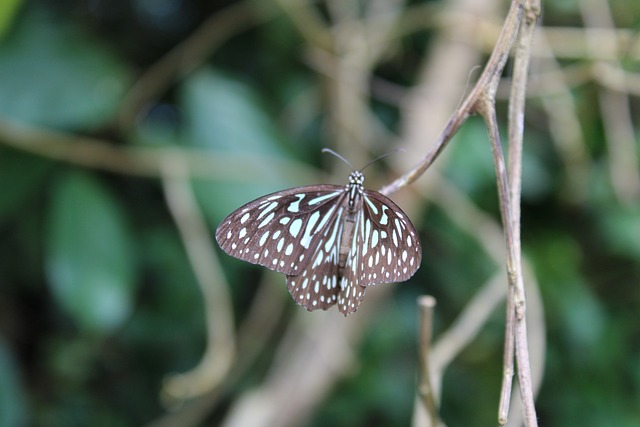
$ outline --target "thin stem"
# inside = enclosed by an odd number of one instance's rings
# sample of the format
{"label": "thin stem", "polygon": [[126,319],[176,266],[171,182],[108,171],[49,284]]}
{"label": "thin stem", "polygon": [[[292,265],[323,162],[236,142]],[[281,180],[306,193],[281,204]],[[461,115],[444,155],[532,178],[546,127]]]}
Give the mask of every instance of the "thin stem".
{"label": "thin stem", "polygon": [[236,348],[233,315],[231,300],[221,267],[216,256],[207,226],[193,195],[187,176],[187,167],[183,164],[173,162],[166,165],[162,182],[169,209],[176,223],[204,299],[207,330],[207,346],[200,363],[190,371],[170,377],[165,384],[165,391],[168,397],[181,400],[206,393],[218,387],[230,370],[234,362]]}
{"label": "thin stem", "polygon": [[506,310],[505,337],[503,361],[503,373],[500,397],[498,411],[498,421],[502,425],[507,424],[511,399],[513,382],[513,378],[515,371],[514,365],[515,345],[515,320],[514,286],[508,286]]}
{"label": "thin stem", "polygon": [[509,107],[509,165],[508,176],[509,192],[507,225],[506,229],[512,233],[512,240],[513,248],[508,253],[513,255],[513,264],[515,276],[513,282],[510,274],[510,286],[508,308],[515,311],[507,313],[507,319],[515,318],[515,324],[514,328],[518,377],[523,408],[525,425],[530,427],[537,425],[537,421],[533,394],[526,325],[525,306],[525,294],[521,258],[520,225],[520,205],[524,116],[524,110],[526,95],[526,85],[528,74],[530,55],[535,25],[540,13],[540,5],[539,0],[527,0],[525,20],[520,30],[515,54],[513,83]]}
{"label": "thin stem", "polygon": [[433,327],[433,315],[436,304],[436,300],[431,296],[422,296],[417,299],[420,317],[419,324],[419,384],[418,389],[421,400],[429,416],[431,426],[435,427],[439,425],[438,416],[438,406],[436,401],[437,397],[433,388],[430,374],[429,359]]}

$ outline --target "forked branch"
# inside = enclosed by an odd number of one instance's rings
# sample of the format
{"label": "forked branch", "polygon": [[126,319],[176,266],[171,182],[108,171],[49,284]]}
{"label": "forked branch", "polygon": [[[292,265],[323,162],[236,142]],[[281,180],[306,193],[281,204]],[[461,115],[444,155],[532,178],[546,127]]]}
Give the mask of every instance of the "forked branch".
{"label": "forked branch", "polygon": [[[499,412],[499,423],[504,424],[507,420],[514,366],[514,356],[517,361],[518,377],[521,393],[525,425],[529,427],[537,426],[528,353],[525,313],[525,298],[520,251],[520,199],[524,105],[528,69],[533,29],[539,15],[540,7],[538,0],[513,0],[499,38],[488,62],[477,83],[461,105],[453,114],[433,147],[413,169],[382,189],[382,193],[391,193],[411,183],[421,176],[435,160],[458,129],[471,114],[478,113],[482,116],[488,129],[494,158],[501,213],[505,236],[508,285],[508,292],[503,381]],[[495,94],[508,57],[515,45],[514,75],[509,107],[509,134],[508,138],[509,160],[508,164],[503,153],[495,107]]]}

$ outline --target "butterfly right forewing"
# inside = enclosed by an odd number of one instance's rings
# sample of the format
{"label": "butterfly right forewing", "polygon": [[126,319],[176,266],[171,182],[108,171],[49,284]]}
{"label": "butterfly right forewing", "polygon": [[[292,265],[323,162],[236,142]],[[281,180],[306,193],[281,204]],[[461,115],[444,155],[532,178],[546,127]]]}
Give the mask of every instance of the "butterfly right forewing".
{"label": "butterfly right forewing", "polygon": [[362,221],[359,230],[359,238],[362,239],[361,250],[362,251],[360,268],[361,284],[365,286],[378,283],[399,282],[409,279],[419,268],[422,256],[421,245],[418,234],[408,217],[394,202],[384,195],[376,191],[365,190],[363,197]]}

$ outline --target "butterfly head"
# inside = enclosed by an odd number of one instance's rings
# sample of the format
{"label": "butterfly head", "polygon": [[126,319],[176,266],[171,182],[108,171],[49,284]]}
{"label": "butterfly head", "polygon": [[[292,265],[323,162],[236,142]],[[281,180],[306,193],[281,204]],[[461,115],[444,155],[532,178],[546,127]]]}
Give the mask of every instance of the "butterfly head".
{"label": "butterfly head", "polygon": [[358,186],[362,187],[364,182],[365,177],[363,173],[359,171],[353,171],[349,176],[349,185],[352,186]]}
{"label": "butterfly head", "polygon": [[349,194],[348,204],[349,210],[352,212],[356,210],[357,202],[360,197],[364,191],[363,183],[365,178],[363,173],[359,171],[353,171],[349,176],[349,183],[346,188]]}

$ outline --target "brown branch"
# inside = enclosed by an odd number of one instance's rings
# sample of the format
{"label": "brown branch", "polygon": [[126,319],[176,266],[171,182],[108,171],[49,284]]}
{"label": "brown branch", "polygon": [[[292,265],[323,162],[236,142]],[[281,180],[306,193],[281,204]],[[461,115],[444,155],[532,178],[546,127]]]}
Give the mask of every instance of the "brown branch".
{"label": "brown branch", "polygon": [[429,362],[432,336],[433,330],[433,315],[437,301],[431,296],[420,296],[417,301],[419,310],[419,328],[418,359],[419,366],[418,383],[418,394],[424,407],[428,414],[431,427],[437,427],[439,423],[437,398],[438,400],[438,393],[434,390],[431,379]]}
{"label": "brown branch", "polygon": [[[634,203],[640,195],[640,169],[637,163],[638,154],[634,132],[634,125],[627,94],[603,88],[599,91],[598,97],[608,151],[609,171],[612,186],[617,198],[624,203]],[[618,51],[619,47],[615,39],[607,40],[606,44],[594,33],[596,28],[615,28],[615,23],[612,16],[608,2],[601,0],[590,0],[580,2],[582,15],[585,22],[587,43],[590,52],[597,52],[602,49],[612,52]],[[614,64],[617,68],[621,68],[620,64]],[[596,63],[593,68],[597,68],[600,64]]]}
{"label": "brown branch", "polygon": [[[515,312],[515,346],[519,383],[525,423],[526,427],[537,426],[537,422],[531,376],[525,312],[525,295],[521,256],[520,227],[520,204],[522,165],[522,149],[523,141],[525,96],[534,29],[541,10],[540,0],[527,0],[525,7],[525,19],[519,33],[519,38],[515,53],[513,85],[509,108],[509,168],[508,172],[509,194],[509,215],[507,229],[511,228],[513,235],[513,246],[515,280],[510,282],[510,289],[509,296],[513,301],[508,303]],[[508,313],[508,317],[514,315],[514,313]]]}
{"label": "brown branch", "polygon": [[439,155],[468,116],[476,112],[479,103],[491,86],[495,86],[492,90],[494,94],[499,80],[497,77],[501,75],[516,37],[523,15],[524,0],[513,0],[507,15],[500,35],[493,51],[478,81],[472,90],[459,107],[452,115],[433,147],[411,170],[379,190],[383,194],[390,194],[415,181],[427,170]]}
{"label": "brown branch", "polygon": [[214,249],[206,223],[198,207],[190,186],[186,165],[176,162],[165,165],[165,173],[162,180],[168,207],[175,221],[200,288],[205,305],[205,311],[207,331],[207,346],[199,364],[188,372],[173,375],[166,380],[163,393],[169,398],[180,401],[210,392],[218,387],[229,372],[234,361],[236,346],[234,335],[234,325],[231,298],[228,291],[229,285],[226,281]]}
{"label": "brown branch", "polygon": [[267,176],[275,169],[286,175],[302,182],[311,182],[317,180],[320,173],[311,167],[275,157],[265,160],[264,155],[241,153],[237,154],[216,152],[202,149],[174,147],[154,147],[119,145],[111,141],[90,137],[80,136],[73,134],[16,122],[0,117],[0,143],[18,150],[51,159],[89,168],[127,175],[158,178],[163,176],[163,167],[168,163],[178,162],[185,165],[190,177],[213,178],[240,181],[252,181],[253,177],[244,172],[248,169],[255,171],[256,175]]}

